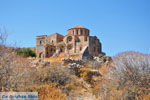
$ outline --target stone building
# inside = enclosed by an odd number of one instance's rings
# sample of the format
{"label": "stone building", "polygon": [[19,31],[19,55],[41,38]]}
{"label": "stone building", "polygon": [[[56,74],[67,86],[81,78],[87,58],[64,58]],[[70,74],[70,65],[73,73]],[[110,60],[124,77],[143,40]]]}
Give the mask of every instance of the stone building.
{"label": "stone building", "polygon": [[94,56],[98,56],[98,54],[102,53],[102,49],[100,41],[96,36],[90,36],[90,30],[82,26],[78,25],[78,26],[73,27],[67,30],[67,34],[66,36],[60,35],[62,34],[55,33],[51,35],[47,36],[48,35],[37,36],[36,39],[36,53],[38,58],[46,58],[54,56],[58,56],[62,54],[69,55],[78,55],[82,58],[85,57]]}

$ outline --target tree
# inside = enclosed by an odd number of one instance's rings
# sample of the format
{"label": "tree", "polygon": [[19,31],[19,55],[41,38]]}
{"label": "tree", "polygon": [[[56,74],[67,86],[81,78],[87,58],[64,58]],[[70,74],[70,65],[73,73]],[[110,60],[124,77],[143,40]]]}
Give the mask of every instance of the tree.
{"label": "tree", "polygon": [[126,100],[143,100],[142,95],[148,95],[148,93],[150,93],[150,59],[150,55],[140,53],[136,52],[126,52],[118,54],[114,59],[113,57],[113,61],[110,66],[112,68],[110,73],[109,76],[110,79],[115,81],[118,85],[117,86],[117,90],[121,90],[122,89],[124,90],[123,93],[122,97]]}
{"label": "tree", "polygon": [[3,31],[0,27],[0,45],[5,45],[7,38],[8,37],[6,29],[5,30],[5,27]]}
{"label": "tree", "polygon": [[36,53],[32,50],[29,48],[25,48],[21,49],[18,49],[16,50],[17,54],[22,56],[25,57],[36,57]]}

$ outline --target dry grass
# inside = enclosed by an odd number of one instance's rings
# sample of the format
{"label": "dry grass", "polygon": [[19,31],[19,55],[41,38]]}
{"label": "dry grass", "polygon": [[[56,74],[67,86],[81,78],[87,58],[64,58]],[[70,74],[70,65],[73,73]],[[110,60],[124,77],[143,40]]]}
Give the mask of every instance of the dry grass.
{"label": "dry grass", "polygon": [[109,67],[106,65],[102,65],[99,69],[100,74],[102,74],[103,75],[108,73],[109,71]]}
{"label": "dry grass", "polygon": [[[60,62],[61,63],[63,58],[67,58],[66,57],[65,55],[63,55],[56,57],[45,58],[43,59],[51,62]],[[69,58],[80,59],[80,56],[68,56]]]}
{"label": "dry grass", "polygon": [[45,85],[42,85],[38,87],[37,86],[37,90],[39,93],[39,100],[67,100],[66,95],[64,93],[63,94],[61,90],[56,88],[56,84],[49,84]]}

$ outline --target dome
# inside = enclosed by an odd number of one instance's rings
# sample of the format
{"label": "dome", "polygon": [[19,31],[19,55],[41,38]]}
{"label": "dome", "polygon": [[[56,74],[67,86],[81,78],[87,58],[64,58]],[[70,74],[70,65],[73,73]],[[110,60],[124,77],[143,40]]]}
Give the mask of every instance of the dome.
{"label": "dome", "polygon": [[89,36],[89,30],[86,28],[80,25],[78,25],[73,27],[69,29],[68,29],[67,33],[69,34],[67,35],[79,35],[82,36],[80,35],[85,36]]}
{"label": "dome", "polygon": [[86,29],[86,28],[80,25],[78,25],[71,28],[82,28]]}

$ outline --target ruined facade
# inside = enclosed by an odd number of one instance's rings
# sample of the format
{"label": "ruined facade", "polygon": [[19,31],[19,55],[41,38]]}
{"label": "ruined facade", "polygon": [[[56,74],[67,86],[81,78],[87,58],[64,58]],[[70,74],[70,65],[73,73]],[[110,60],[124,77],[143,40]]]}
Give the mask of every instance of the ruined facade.
{"label": "ruined facade", "polygon": [[47,36],[48,35],[37,36],[36,39],[36,53],[38,58],[46,58],[54,56],[58,56],[62,54],[69,55],[78,55],[82,57],[95,56],[103,52],[102,51],[101,44],[99,40],[96,36],[91,36],[89,35],[90,33],[89,29],[86,28],[82,26],[78,25],[79,26],[72,27],[72,28],[67,30],[67,34],[66,36],[60,35],[62,34],[55,33],[51,35]]}

